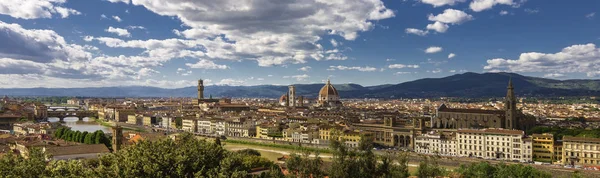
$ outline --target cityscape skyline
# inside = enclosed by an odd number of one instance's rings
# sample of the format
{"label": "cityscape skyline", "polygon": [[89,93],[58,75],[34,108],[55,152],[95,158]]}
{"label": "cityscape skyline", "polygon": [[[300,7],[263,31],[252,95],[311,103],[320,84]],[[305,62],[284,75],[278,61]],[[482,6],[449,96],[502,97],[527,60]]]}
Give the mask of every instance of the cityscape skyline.
{"label": "cityscape skyline", "polygon": [[600,50],[597,46],[600,35],[596,29],[600,26],[596,13],[599,2],[589,0],[584,3],[548,3],[539,1],[495,0],[429,0],[332,2],[315,0],[288,2],[254,1],[250,2],[226,1],[215,2],[195,1],[183,7],[181,1],[162,2],[130,0],[66,1],[39,0],[38,6],[9,1],[0,2],[0,19],[0,46],[0,83],[3,88],[63,87],[67,84],[72,87],[153,86],[164,88],[178,88],[195,85],[197,78],[204,78],[206,85],[278,85],[323,83],[329,78],[335,83],[354,83],[366,86],[400,83],[425,78],[438,78],[464,72],[513,72],[530,76],[558,79],[598,79],[600,68]]}

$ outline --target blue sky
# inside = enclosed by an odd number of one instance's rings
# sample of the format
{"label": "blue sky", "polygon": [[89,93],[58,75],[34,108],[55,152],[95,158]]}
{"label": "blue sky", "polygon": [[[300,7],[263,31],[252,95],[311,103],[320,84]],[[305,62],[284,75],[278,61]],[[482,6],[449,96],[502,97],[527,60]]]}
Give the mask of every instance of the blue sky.
{"label": "blue sky", "polygon": [[505,71],[540,77],[563,79],[598,79],[600,75],[600,16],[600,1],[594,0],[567,1],[563,0],[304,0],[291,1],[271,0],[195,0],[88,0],[84,1],[66,0],[2,0],[0,6],[0,87],[85,87],[143,85],[173,88],[195,85],[195,80],[202,78],[209,84],[245,85],[308,83],[320,83],[329,78],[335,83],[355,83],[365,85],[396,83],[431,77],[442,77],[465,72],[492,72]]}

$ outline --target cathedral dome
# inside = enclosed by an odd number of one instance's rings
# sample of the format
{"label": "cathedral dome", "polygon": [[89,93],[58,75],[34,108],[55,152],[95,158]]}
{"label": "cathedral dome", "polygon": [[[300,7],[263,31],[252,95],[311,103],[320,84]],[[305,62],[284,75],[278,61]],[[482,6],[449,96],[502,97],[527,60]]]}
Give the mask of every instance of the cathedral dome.
{"label": "cathedral dome", "polygon": [[339,98],[339,96],[338,92],[333,85],[332,86],[329,80],[328,80],[326,84],[321,89],[319,93],[319,97],[320,99],[324,99],[326,100],[332,98]]}
{"label": "cathedral dome", "polygon": [[279,101],[280,103],[287,102],[288,98],[287,100],[287,94],[282,95],[279,99]]}

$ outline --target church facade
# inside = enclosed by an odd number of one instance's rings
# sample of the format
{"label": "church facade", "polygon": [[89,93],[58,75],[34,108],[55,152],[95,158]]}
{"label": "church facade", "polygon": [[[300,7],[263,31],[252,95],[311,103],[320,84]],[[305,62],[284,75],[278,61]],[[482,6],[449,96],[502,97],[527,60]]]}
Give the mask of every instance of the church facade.
{"label": "church facade", "polygon": [[504,110],[492,110],[470,109],[462,109],[448,108],[444,103],[439,107],[436,114],[432,119],[432,123],[431,124],[433,128],[444,129],[471,129],[494,128],[498,128],[522,130],[527,130],[535,125],[535,118],[528,117],[521,112],[517,107],[517,101],[514,93],[514,89],[511,79],[507,88],[507,94],[504,103]]}

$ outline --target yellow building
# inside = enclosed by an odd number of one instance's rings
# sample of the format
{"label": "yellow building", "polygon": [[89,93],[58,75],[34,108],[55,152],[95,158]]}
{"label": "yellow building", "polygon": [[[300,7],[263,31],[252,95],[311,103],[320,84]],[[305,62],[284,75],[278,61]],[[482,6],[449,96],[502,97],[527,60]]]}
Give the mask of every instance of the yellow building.
{"label": "yellow building", "polygon": [[596,138],[576,137],[565,136],[563,139],[563,147],[562,160],[563,164],[572,165],[592,166],[596,166],[600,165],[600,138]]}
{"label": "yellow building", "polygon": [[256,125],[256,138],[265,139],[274,139],[274,137],[278,137],[275,139],[279,140],[283,140],[283,134],[279,127],[275,125],[266,124]]}
{"label": "yellow building", "polygon": [[555,142],[554,145],[554,159],[555,157],[554,161],[557,162],[562,162],[563,158],[562,155],[563,157],[563,146],[562,142]]}
{"label": "yellow building", "polygon": [[532,134],[531,137],[533,141],[533,149],[532,151],[533,155],[533,159],[534,161],[547,162],[551,163],[557,160],[556,159],[554,155],[554,139],[552,134],[545,133],[543,134]]}

